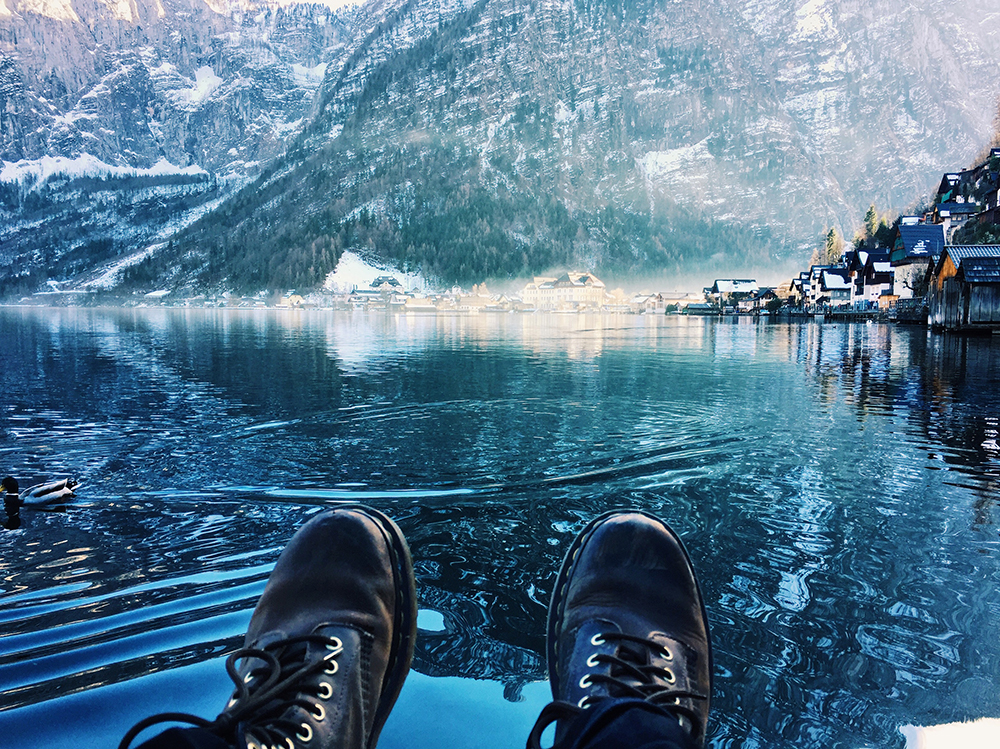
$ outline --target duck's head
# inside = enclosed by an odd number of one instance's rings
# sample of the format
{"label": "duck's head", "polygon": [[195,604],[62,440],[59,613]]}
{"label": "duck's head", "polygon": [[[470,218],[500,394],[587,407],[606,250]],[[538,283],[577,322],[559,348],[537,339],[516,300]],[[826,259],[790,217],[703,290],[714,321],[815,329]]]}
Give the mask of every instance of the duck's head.
{"label": "duck's head", "polygon": [[5,492],[12,494],[19,494],[19,486],[17,481],[13,477],[7,476],[0,483],[0,485]]}

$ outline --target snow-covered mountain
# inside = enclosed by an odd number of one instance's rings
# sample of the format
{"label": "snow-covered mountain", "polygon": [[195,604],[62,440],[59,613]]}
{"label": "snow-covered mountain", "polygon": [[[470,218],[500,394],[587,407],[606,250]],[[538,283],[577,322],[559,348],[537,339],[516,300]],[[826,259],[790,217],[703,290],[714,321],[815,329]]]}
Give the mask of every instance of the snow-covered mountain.
{"label": "snow-covered mountain", "polygon": [[[0,0],[0,158],[10,161],[91,154],[107,164],[148,168],[163,159],[178,167],[198,166],[213,176],[203,205],[218,207],[192,226],[172,215],[173,242],[161,242],[165,223],[139,236],[111,232],[118,254],[145,252],[143,279],[224,286],[319,283],[344,248],[357,248],[453,281],[531,272],[553,264],[578,263],[609,272],[718,270],[806,257],[829,225],[849,235],[870,203],[899,210],[927,192],[942,171],[964,166],[990,137],[1000,89],[1000,16],[992,0],[963,3],[824,0],[380,0],[334,11],[325,5],[208,4],[202,0]],[[0,230],[0,262],[31,264],[27,234]],[[0,206],[18,226],[26,189],[23,182]],[[157,251],[144,245],[155,234]]]}
{"label": "snow-covered mountain", "polygon": [[179,0],[0,0],[0,159],[10,162],[53,156],[75,157],[87,153],[109,164],[148,167],[162,159],[179,166],[195,165],[218,174],[241,173],[280,154],[286,139],[298,131],[328,64],[335,59],[351,32],[342,14],[322,5],[271,6],[265,3]]}

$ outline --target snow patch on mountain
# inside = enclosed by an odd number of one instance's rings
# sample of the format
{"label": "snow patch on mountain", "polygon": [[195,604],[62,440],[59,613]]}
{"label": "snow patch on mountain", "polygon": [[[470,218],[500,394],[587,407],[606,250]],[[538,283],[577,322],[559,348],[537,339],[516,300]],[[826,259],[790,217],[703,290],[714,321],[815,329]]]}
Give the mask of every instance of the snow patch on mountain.
{"label": "snow patch on mountain", "polygon": [[806,36],[825,36],[833,33],[833,26],[829,11],[825,6],[827,0],[811,0],[800,7],[796,13],[797,33]]}
{"label": "snow patch on mountain", "polygon": [[699,165],[705,162],[712,162],[714,158],[708,149],[708,139],[706,138],[698,143],[680,148],[663,151],[652,151],[646,154],[643,164],[644,171],[648,176],[656,178],[672,174],[678,174],[682,176],[685,171],[699,169]]}
{"label": "snow patch on mountain", "polygon": [[333,10],[347,7],[363,5],[368,0],[272,0],[271,5],[278,7],[288,7],[303,4],[309,4],[324,5]]}
{"label": "snow patch on mountain", "polygon": [[427,285],[425,280],[421,274],[404,273],[391,268],[372,265],[355,252],[346,251],[342,254],[334,271],[328,275],[324,283],[325,289],[339,293],[348,293],[356,289],[365,289],[370,287],[372,281],[381,276],[391,276],[397,280],[408,290],[424,290]]}
{"label": "snow patch on mountain", "polygon": [[86,153],[74,158],[47,156],[37,160],[28,160],[16,162],[0,162],[0,182],[23,182],[40,184],[52,176],[63,176],[69,178],[114,176],[118,177],[139,176],[194,175],[208,175],[205,170],[195,165],[184,167],[177,166],[162,158],[152,167],[144,168],[110,165],[91,155]]}
{"label": "snow patch on mountain", "polygon": [[292,64],[293,77],[297,85],[303,88],[310,89],[316,89],[323,81],[328,65],[327,63],[321,63],[313,67],[307,67],[300,64]]}
{"label": "snow patch on mountain", "polygon": [[137,264],[149,257],[165,245],[160,243],[148,247],[121,260],[104,269],[98,277],[82,284],[82,288],[90,288],[109,289],[117,285],[121,274],[124,270]]}
{"label": "snow patch on mountain", "polygon": [[223,79],[216,75],[212,67],[208,66],[202,66],[195,71],[195,77],[192,87],[173,91],[170,95],[178,105],[194,109],[200,103],[205,100],[218,88],[224,83]]}
{"label": "snow patch on mountain", "polygon": [[80,22],[80,19],[73,8],[70,0],[22,0],[14,6],[19,13],[30,13],[60,21]]}
{"label": "snow patch on mountain", "polygon": [[178,167],[165,159],[160,159],[154,166],[147,168],[110,165],[91,155],[85,153],[75,158],[45,156],[37,160],[25,160],[17,162],[0,161],[0,182],[21,183],[37,188],[52,176],[63,176],[71,179],[79,177],[129,177],[133,176],[202,175],[208,174],[205,170],[197,166]]}

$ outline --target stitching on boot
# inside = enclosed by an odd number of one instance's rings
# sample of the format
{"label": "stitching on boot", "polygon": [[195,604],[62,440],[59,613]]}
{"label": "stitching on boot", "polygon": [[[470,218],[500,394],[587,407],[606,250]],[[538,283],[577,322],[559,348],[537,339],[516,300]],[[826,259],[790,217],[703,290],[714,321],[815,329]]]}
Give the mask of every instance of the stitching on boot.
{"label": "stitching on boot", "polygon": [[[368,706],[372,697],[370,687],[371,655],[373,645],[374,637],[367,632],[363,632],[361,640],[361,653],[360,670],[363,677],[361,685],[362,689],[362,706]],[[374,719],[374,715],[369,715],[367,709],[364,716],[364,725],[367,731],[370,727],[370,721]]]}

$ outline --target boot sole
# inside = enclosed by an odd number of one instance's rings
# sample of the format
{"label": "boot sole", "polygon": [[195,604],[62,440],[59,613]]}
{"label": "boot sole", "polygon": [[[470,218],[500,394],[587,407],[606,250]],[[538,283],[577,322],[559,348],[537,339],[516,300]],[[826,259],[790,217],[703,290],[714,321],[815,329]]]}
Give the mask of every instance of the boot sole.
{"label": "boot sole", "polygon": [[415,579],[411,553],[402,531],[388,516],[377,510],[366,506],[348,506],[343,508],[363,512],[377,522],[391,552],[397,594],[394,623],[394,639],[390,649],[390,656],[382,689],[375,712],[373,726],[367,744],[367,749],[374,749],[382,729],[399,695],[411,665],[416,637],[417,600]]}
{"label": "boot sole", "polygon": [[[598,527],[611,518],[623,514],[639,514],[655,521],[665,529],[680,549],[688,567],[693,572],[694,568],[686,548],[677,533],[663,520],[648,512],[637,510],[614,510],[602,514],[590,521],[577,536],[567,551],[560,569],[553,592],[547,618],[546,656],[548,676],[554,699],[559,700],[555,690],[558,683],[556,646],[562,625],[565,603],[565,593],[567,585],[572,576],[580,549],[587,543]],[[705,626],[708,645],[708,662],[710,681],[710,686],[714,686],[714,666],[707,612],[696,574],[692,574],[699,601],[701,613]]]}

